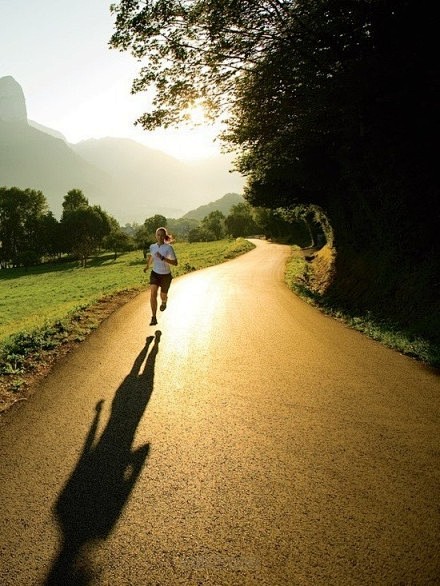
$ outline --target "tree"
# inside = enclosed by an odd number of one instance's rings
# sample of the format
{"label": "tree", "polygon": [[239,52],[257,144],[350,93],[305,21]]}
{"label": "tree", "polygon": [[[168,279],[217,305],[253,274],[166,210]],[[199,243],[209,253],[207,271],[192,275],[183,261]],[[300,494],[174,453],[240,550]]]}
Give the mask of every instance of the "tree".
{"label": "tree", "polygon": [[98,216],[100,221],[96,223],[95,231],[95,235],[99,247],[102,243],[104,238],[109,235],[113,231],[119,231],[120,227],[116,219],[111,216],[100,207],[96,205],[91,207],[91,210]]}
{"label": "tree", "polygon": [[83,267],[86,267],[87,258],[102,244],[103,238],[111,232],[112,226],[109,216],[98,206],[81,207],[68,212],[63,212],[61,224],[65,241],[66,250],[72,253],[80,260]]}
{"label": "tree", "polygon": [[225,234],[225,216],[220,210],[216,210],[209,213],[202,221],[201,225],[202,229],[213,234],[215,240],[220,240]]}
{"label": "tree", "polygon": [[[254,205],[291,208],[297,204],[319,206],[331,221],[341,254],[347,247],[358,252],[375,247],[379,250],[405,238],[405,254],[418,255],[428,239],[431,247],[437,240],[438,202],[434,197],[437,179],[434,173],[432,144],[436,141],[432,128],[438,96],[431,88],[436,88],[437,70],[433,65],[432,39],[420,7],[414,2],[383,2],[379,1],[351,3],[350,10],[344,10],[344,3],[322,0],[318,2],[290,2],[292,20],[286,22],[288,34],[280,35],[272,47],[235,85],[235,98],[225,139],[241,150],[237,167],[249,178],[244,196]],[[427,205],[420,206],[421,198]]]}
{"label": "tree", "polygon": [[[429,88],[435,86],[433,55],[422,12],[414,1],[384,1],[359,2],[291,0],[242,0],[238,2],[198,0],[157,0],[145,3],[122,0],[114,8],[116,31],[111,40],[113,48],[130,51],[145,64],[133,85],[133,92],[154,88],[156,93],[152,112],[144,114],[138,121],[147,129],[174,124],[186,118],[189,105],[200,102],[214,115],[228,108],[228,128],[222,137],[231,147],[239,149],[238,169],[249,178],[245,195],[251,204],[274,208],[313,203],[337,218],[342,212],[343,222],[354,215],[360,220],[362,209],[373,216],[378,197],[383,202],[380,181],[401,183],[402,169],[413,156],[416,163],[418,180],[423,180],[424,156],[432,160],[431,151],[424,148],[418,153],[420,142],[435,138],[428,121],[435,119],[436,101]],[[371,229],[372,218],[362,218],[355,230],[346,230],[341,237]],[[391,193],[387,213],[396,209],[395,195]],[[403,205],[403,214],[411,215],[411,205]],[[416,51],[409,38],[417,40],[420,51]],[[405,129],[409,123],[412,131],[406,136]],[[383,165],[384,156],[390,164]]]}
{"label": "tree", "polygon": [[[144,114],[139,121],[147,129],[174,124],[188,117],[187,107],[199,102],[214,115],[235,104],[240,96],[240,84],[256,71],[272,78],[271,86],[288,71],[288,91],[294,88],[299,96],[303,90],[296,85],[305,69],[313,73],[315,89],[338,71],[337,59],[342,60],[346,48],[358,41],[355,34],[364,39],[370,34],[369,22],[375,13],[367,5],[352,6],[346,11],[342,2],[321,1],[310,3],[305,0],[243,0],[235,2],[228,0],[188,0],[184,3],[179,0],[153,0],[147,3],[130,0],[120,0],[119,4],[112,5],[116,30],[109,44],[114,48],[132,52],[133,56],[145,64],[131,88],[136,92],[154,88],[156,92],[152,112]],[[282,66],[281,76],[277,72],[277,66]],[[366,26],[352,30],[359,23]],[[272,102],[273,111],[278,108]],[[284,89],[280,83],[278,89]]]}
{"label": "tree", "polygon": [[137,248],[143,251],[144,258],[146,258],[149,247],[149,245],[153,242],[151,238],[151,234],[148,233],[144,225],[138,226],[135,232],[134,239]]}
{"label": "tree", "polygon": [[26,259],[26,264],[29,264],[31,258],[33,263],[37,262],[43,251],[39,238],[42,223],[49,212],[46,199],[42,192],[29,189],[22,190],[15,187],[10,188],[0,188],[0,240],[1,244],[0,251],[2,266],[21,264],[21,259]]}
{"label": "tree", "polygon": [[78,189],[71,189],[64,198],[63,205],[62,203],[63,210],[63,214],[83,208],[87,208],[89,205],[88,199],[84,195],[82,191]]}
{"label": "tree", "polygon": [[167,221],[165,217],[161,215],[157,214],[153,216],[148,218],[144,222],[143,226],[139,228],[136,232],[135,239],[137,244],[139,248],[143,250],[144,257],[146,257],[150,245],[156,241],[155,233],[158,227],[166,227]]}
{"label": "tree", "polygon": [[139,228],[139,225],[136,223],[130,224],[132,223],[126,223],[122,228],[121,226],[121,230],[125,233],[130,237],[134,237],[137,229]]}
{"label": "tree", "polygon": [[248,203],[240,203],[232,206],[231,211],[225,220],[226,229],[231,236],[235,238],[241,236],[243,237],[258,233],[258,228],[254,220],[251,207]]}
{"label": "tree", "polygon": [[199,226],[199,221],[195,219],[191,218],[187,218],[173,219],[167,218],[167,228],[174,236],[180,240],[188,240],[188,236],[191,230]]}
{"label": "tree", "polygon": [[[426,284],[419,306],[421,311],[434,302],[440,264],[440,241],[438,234],[440,211],[436,157],[439,79],[435,45],[436,31],[426,3],[404,0],[357,2],[337,0],[186,0],[152,0],[145,4],[135,0],[121,0],[114,10],[117,29],[111,40],[112,47],[130,51],[145,64],[133,85],[133,92],[156,89],[152,110],[138,120],[147,130],[184,121],[189,106],[200,103],[214,114],[228,119],[223,141],[238,153],[235,166],[248,178],[244,196],[251,205],[292,212],[296,206],[320,211],[311,215],[321,221],[324,233],[331,233],[336,259],[326,293],[339,300],[381,310],[386,305],[397,310],[402,299],[400,272],[413,273],[421,258],[428,255],[431,265],[420,274]],[[384,305],[384,290],[388,291],[389,303]],[[416,302],[407,303],[417,315]],[[407,309],[402,307],[402,316],[407,320]],[[407,299],[413,290],[408,282]]]}
{"label": "tree", "polygon": [[37,241],[39,245],[39,249],[42,255],[53,256],[61,252],[62,249],[60,233],[60,224],[53,215],[52,212],[49,212],[42,217],[41,218],[38,227]]}
{"label": "tree", "polygon": [[[144,114],[138,121],[148,130],[160,126],[166,127],[187,117],[186,108],[200,101],[207,110],[218,109],[227,94],[243,55],[251,48],[254,55],[262,30],[253,31],[252,26],[255,22],[249,22],[246,36],[241,23],[246,23],[229,2],[210,2],[194,0],[183,3],[178,0],[156,0],[147,4],[125,0],[121,0],[118,5],[113,5],[112,10],[116,17],[116,31],[110,42],[112,47],[122,50],[130,50],[137,59],[143,59],[145,64],[133,85],[133,92],[143,91],[153,86],[157,89],[153,112]],[[235,25],[241,34],[241,49],[233,40],[233,35],[227,33]]]}
{"label": "tree", "polygon": [[[433,175],[433,149],[438,95],[430,88],[436,88],[438,79],[432,23],[414,0],[357,2],[292,0],[242,0],[238,2],[199,0],[156,0],[146,3],[129,0],[122,0],[113,7],[116,31],[111,40],[111,47],[131,51],[144,65],[133,85],[133,93],[154,88],[156,93],[152,111],[143,115],[138,121],[147,129],[170,125],[185,119],[187,107],[200,101],[214,115],[228,108],[228,128],[223,137],[227,143],[240,150],[238,169],[250,178],[245,195],[252,204],[274,208],[305,204],[319,205],[341,229],[339,239],[351,242],[354,234],[370,239],[377,232],[376,209],[386,207],[379,231],[390,223],[397,228],[416,212],[419,223],[426,223],[432,239],[437,217],[418,205],[420,185],[431,204],[434,200],[436,179]],[[413,226],[415,240],[426,240],[426,230]],[[383,184],[391,186],[385,199]],[[353,229],[343,229],[354,220]]]}
{"label": "tree", "polygon": [[152,242],[155,241],[155,233],[157,228],[162,227],[166,227],[167,223],[167,219],[161,215],[157,214],[148,218],[144,222],[144,226],[146,230],[147,234],[152,235]]}
{"label": "tree", "polygon": [[314,235],[308,222],[303,218],[296,215],[292,217],[283,217],[283,210],[274,210],[267,208],[257,207],[252,209],[252,214],[255,222],[258,227],[258,232],[263,234],[268,238],[272,238],[278,241],[284,241],[304,247],[317,244],[317,239],[314,240]]}
{"label": "tree", "polygon": [[116,261],[117,254],[131,249],[133,245],[133,239],[125,233],[120,229],[111,228],[113,229],[108,235],[104,237],[103,244],[105,248],[114,251],[114,258]]}
{"label": "tree", "polygon": [[188,243],[199,242],[211,242],[216,240],[216,237],[214,233],[208,229],[204,228],[203,226],[199,226],[199,227],[191,229],[188,235]]}

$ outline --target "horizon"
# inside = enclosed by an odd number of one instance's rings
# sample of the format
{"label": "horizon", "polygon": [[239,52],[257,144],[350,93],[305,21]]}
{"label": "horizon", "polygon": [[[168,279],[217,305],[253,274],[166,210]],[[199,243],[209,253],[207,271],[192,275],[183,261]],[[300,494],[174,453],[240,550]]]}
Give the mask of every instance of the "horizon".
{"label": "horizon", "polygon": [[170,153],[160,149],[158,146],[153,146],[143,143],[137,138],[126,136],[122,136],[108,135],[97,137],[92,136],[80,139],[76,142],[71,142],[59,129],[48,126],[28,117],[28,124],[40,131],[48,133],[51,131],[61,135],[69,146],[76,146],[82,143],[91,141],[118,140],[122,141],[126,140],[151,150],[172,158],[182,163],[191,165],[206,161],[220,157],[230,161],[232,155],[217,153],[207,156],[195,158],[179,158]]}

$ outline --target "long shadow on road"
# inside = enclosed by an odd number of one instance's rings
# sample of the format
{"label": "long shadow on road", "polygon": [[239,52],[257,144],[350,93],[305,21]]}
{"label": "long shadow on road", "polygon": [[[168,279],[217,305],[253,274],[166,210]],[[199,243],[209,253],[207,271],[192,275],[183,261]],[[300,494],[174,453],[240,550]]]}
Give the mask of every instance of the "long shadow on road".
{"label": "long shadow on road", "polygon": [[112,403],[111,414],[105,428],[100,437],[96,438],[103,401],[98,402],[95,409],[95,415],[76,466],[57,500],[55,512],[63,534],[63,542],[59,553],[45,582],[47,586],[61,585],[87,585],[93,578],[93,571],[86,554],[95,541],[107,539],[121,514],[149,453],[149,443],[133,450],[132,445],[137,428],[153,391],[155,361],[159,348],[161,332],[157,331],[155,336],[149,336],[144,347],[137,357],[130,372],[117,390]]}

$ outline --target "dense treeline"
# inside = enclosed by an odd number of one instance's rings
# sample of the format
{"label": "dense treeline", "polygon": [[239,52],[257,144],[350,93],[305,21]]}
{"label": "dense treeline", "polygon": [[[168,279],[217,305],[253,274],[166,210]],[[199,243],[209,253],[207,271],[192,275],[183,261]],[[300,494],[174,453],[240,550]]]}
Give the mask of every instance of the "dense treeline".
{"label": "dense treeline", "polygon": [[336,251],[332,282],[326,282],[326,293],[360,307],[382,310],[385,298],[390,305],[386,310],[408,320],[408,309],[415,307],[410,319],[426,305],[431,306],[438,298],[439,208],[437,175],[434,170],[434,150],[438,101],[436,71],[428,13],[417,2],[332,2],[295,2],[287,24],[289,33],[278,38],[275,46],[240,83],[229,138],[244,151],[238,165],[248,176],[247,199],[255,205],[273,205],[291,208],[296,204],[318,205],[329,221]]}
{"label": "dense treeline", "polygon": [[314,246],[318,241],[322,242],[325,237],[319,226],[312,218],[305,219],[296,217],[287,219],[276,211],[260,207],[256,208],[247,203],[239,203],[232,206],[229,213],[225,214],[219,210],[210,211],[201,221],[191,218],[172,219],[159,214],[146,219],[142,225],[128,224],[122,228],[123,232],[131,236],[133,245],[146,253],[150,244],[155,241],[155,231],[158,226],[166,226],[168,230],[177,241],[198,242],[209,242],[229,238],[256,236],[263,236],[268,239],[275,239],[300,246]]}
{"label": "dense treeline", "polygon": [[70,257],[78,259],[82,266],[86,266],[87,259],[97,251],[110,250],[116,255],[126,250],[137,249],[147,251],[150,244],[155,241],[155,231],[158,226],[167,226],[170,232],[179,239],[191,242],[219,240],[228,237],[233,238],[260,234],[282,238],[290,242],[302,245],[311,243],[311,230],[303,221],[288,222],[272,211],[261,208],[253,208],[247,203],[234,205],[226,217],[221,211],[213,211],[201,221],[182,218],[172,219],[157,215],[147,218],[143,224],[120,226],[117,221],[99,206],[91,205],[81,190],[73,189],[64,197],[62,215],[59,222],[48,209],[47,201],[42,192],[30,189],[4,188],[0,189],[0,268],[35,265],[47,260]]}
{"label": "dense treeline", "polygon": [[4,268],[37,264],[45,259],[51,259],[67,254],[79,259],[83,266],[91,254],[101,247],[119,252],[129,245],[128,238],[121,230],[116,220],[98,206],[90,206],[88,200],[80,190],[74,189],[68,192],[64,199],[62,216],[59,222],[49,210],[46,198],[41,191],[29,189],[8,188],[2,187],[0,191],[0,266]]}
{"label": "dense treeline", "polygon": [[237,154],[236,167],[248,177],[245,196],[251,204],[284,211],[287,217],[308,215],[320,222],[333,249],[326,277],[308,283],[321,294],[346,306],[391,317],[438,337],[434,316],[439,313],[440,212],[437,175],[434,162],[438,127],[438,67],[436,61],[434,20],[428,3],[411,0],[239,0],[194,0],[183,3],[177,0],[155,0],[147,4],[122,0],[114,8],[116,31],[111,40],[112,47],[131,51],[144,65],[132,88],[136,91],[156,88],[154,108],[139,119],[146,129],[173,124],[185,117],[185,109],[195,103],[204,105],[214,116],[224,117],[228,123],[223,138]]}

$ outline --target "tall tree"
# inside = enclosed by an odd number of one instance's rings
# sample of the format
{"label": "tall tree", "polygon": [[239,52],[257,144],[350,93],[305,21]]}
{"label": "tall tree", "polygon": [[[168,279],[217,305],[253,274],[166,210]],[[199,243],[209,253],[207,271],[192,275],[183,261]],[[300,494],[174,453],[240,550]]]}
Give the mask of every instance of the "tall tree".
{"label": "tall tree", "polygon": [[81,261],[81,265],[85,267],[87,260],[96,249],[102,244],[104,237],[111,233],[112,223],[108,215],[98,206],[93,206],[83,207],[81,206],[68,212],[64,212],[61,221],[62,230],[65,241],[65,250],[72,253]]}
{"label": "tall tree", "polygon": [[[228,111],[228,131],[223,135],[227,143],[240,150],[237,168],[250,178],[246,195],[251,203],[273,208],[308,203],[320,205],[343,228],[338,239],[372,239],[389,224],[398,231],[402,221],[416,214],[427,226],[412,229],[412,240],[426,240],[426,229],[432,236],[438,216],[418,205],[421,185],[424,199],[434,200],[436,184],[432,169],[437,102],[438,70],[435,63],[432,22],[420,3],[413,0],[372,0],[366,3],[348,0],[239,0],[152,0],[146,3],[135,0],[121,0],[113,9],[116,19],[111,45],[122,50],[130,50],[144,65],[133,85],[133,92],[154,88],[156,92],[152,110],[138,120],[147,129],[169,125],[185,119],[187,106],[200,102],[214,115]],[[383,213],[383,222],[375,219],[378,205]]]}
{"label": "tall tree", "polygon": [[143,250],[144,257],[146,257],[150,244],[155,243],[155,232],[158,227],[167,227],[167,220],[163,215],[157,214],[151,217],[150,217],[145,220],[143,225],[136,230],[135,239],[137,246]]}
{"label": "tall tree", "polygon": [[17,264],[24,254],[29,258],[32,252],[34,263],[42,252],[39,240],[40,228],[42,221],[48,213],[47,201],[42,192],[29,189],[22,190],[15,187],[10,188],[0,188],[0,251],[2,265]]}
{"label": "tall tree", "polygon": [[229,234],[233,237],[243,237],[258,233],[258,228],[255,222],[251,207],[248,203],[240,203],[233,206],[232,207],[230,212],[225,219],[226,228]]}
{"label": "tall tree", "polygon": [[225,217],[223,213],[219,210],[215,210],[211,212],[203,219],[201,224],[203,229],[213,233],[216,240],[220,240],[225,234]]}
{"label": "tall tree", "polygon": [[106,249],[113,251],[114,255],[114,259],[116,260],[117,254],[131,249],[134,245],[134,241],[129,235],[125,233],[119,228],[112,227],[111,232],[104,238],[103,243]]}
{"label": "tall tree", "polygon": [[49,212],[41,218],[38,229],[38,241],[42,255],[54,256],[62,251],[62,241],[60,231],[60,224],[51,212]]}
{"label": "tall tree", "polygon": [[88,200],[80,189],[71,189],[64,198],[63,205],[62,203],[63,210],[63,214],[82,208],[88,208],[89,204]]}
{"label": "tall tree", "polygon": [[163,215],[157,214],[153,216],[148,218],[144,222],[144,227],[147,233],[151,238],[151,242],[155,242],[155,232],[157,228],[162,227],[166,227],[167,223],[167,219]]}

